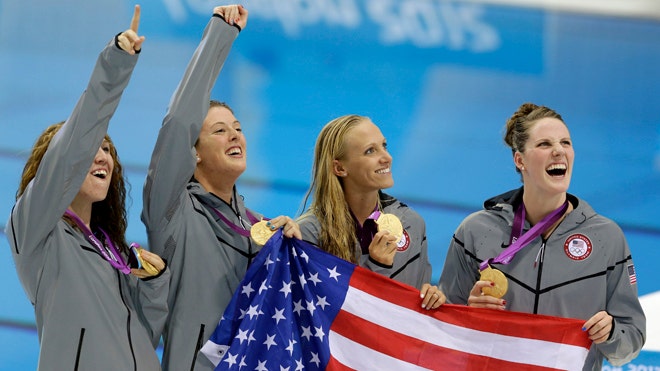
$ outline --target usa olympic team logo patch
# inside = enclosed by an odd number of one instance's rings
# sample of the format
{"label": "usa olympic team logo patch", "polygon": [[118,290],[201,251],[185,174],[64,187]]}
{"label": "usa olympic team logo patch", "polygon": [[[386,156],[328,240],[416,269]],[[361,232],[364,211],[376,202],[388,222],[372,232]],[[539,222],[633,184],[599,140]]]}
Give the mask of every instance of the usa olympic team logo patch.
{"label": "usa olympic team logo patch", "polygon": [[592,243],[588,237],[582,234],[573,234],[566,239],[564,246],[564,250],[566,254],[570,259],[574,260],[579,261],[587,259],[590,255],[593,247]]}
{"label": "usa olympic team logo patch", "polygon": [[403,234],[400,241],[397,244],[397,251],[400,252],[407,250],[410,244],[410,238],[408,233],[404,228],[403,233]]}

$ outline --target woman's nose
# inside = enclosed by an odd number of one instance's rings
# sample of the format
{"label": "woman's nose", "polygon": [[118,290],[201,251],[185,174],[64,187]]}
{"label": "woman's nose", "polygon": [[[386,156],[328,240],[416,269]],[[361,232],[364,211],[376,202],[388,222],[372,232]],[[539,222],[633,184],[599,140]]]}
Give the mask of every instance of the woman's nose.
{"label": "woman's nose", "polygon": [[555,144],[553,148],[553,155],[556,156],[563,155],[565,151],[564,152],[564,148],[560,145],[562,144]]}
{"label": "woman's nose", "polygon": [[94,160],[97,163],[103,163],[107,162],[107,156],[111,155],[102,149],[104,148],[99,148],[99,150],[98,150]]}

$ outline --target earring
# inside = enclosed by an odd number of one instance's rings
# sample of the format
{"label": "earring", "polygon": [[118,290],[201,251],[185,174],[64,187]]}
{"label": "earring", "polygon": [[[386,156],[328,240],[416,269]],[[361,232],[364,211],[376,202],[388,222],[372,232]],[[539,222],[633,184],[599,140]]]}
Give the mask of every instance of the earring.
{"label": "earring", "polygon": [[196,162],[199,163],[201,162],[201,160],[199,156],[200,155],[196,155]]}

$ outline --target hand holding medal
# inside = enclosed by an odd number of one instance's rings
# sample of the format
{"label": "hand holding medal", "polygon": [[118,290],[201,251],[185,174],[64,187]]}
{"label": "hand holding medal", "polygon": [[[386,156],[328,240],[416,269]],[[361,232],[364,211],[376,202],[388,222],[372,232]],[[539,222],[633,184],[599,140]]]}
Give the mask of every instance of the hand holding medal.
{"label": "hand holding medal", "polygon": [[255,243],[261,246],[265,245],[268,240],[273,236],[276,231],[276,229],[272,227],[268,221],[262,219],[262,220],[254,224],[253,225],[250,230],[250,235]]}
{"label": "hand holding medal", "polygon": [[482,270],[480,278],[481,281],[488,281],[492,282],[492,286],[483,287],[481,292],[485,295],[491,296],[497,298],[502,298],[508,289],[508,280],[501,271],[494,269],[489,265],[486,269]]}
{"label": "hand holding medal", "polygon": [[403,235],[403,227],[401,222],[395,214],[380,213],[379,217],[375,221],[378,227],[378,231],[387,231],[391,234],[396,237],[396,241],[397,245],[400,242]]}
{"label": "hand holding medal", "polygon": [[130,248],[137,262],[137,268],[132,268],[131,273],[139,278],[145,278],[158,275],[165,267],[165,263],[161,257],[140,247],[140,245],[136,243],[131,243]]}
{"label": "hand holding medal", "polygon": [[[491,263],[509,264],[515,255],[515,254],[540,235],[562,217],[568,208],[568,201],[564,201],[562,205],[546,216],[538,223],[533,226],[527,233],[522,234],[525,218],[525,208],[523,202],[519,205],[515,212],[510,243],[508,247],[500,253],[497,257],[484,260],[479,264],[479,268],[481,276],[480,281],[487,281],[492,282],[492,286],[483,286],[480,290],[483,295],[490,296],[498,299],[503,297],[508,288],[508,281],[502,272],[491,267]],[[479,281],[473,288],[468,300],[468,304],[473,304],[474,292],[478,289]],[[503,306],[506,301],[502,301]]]}

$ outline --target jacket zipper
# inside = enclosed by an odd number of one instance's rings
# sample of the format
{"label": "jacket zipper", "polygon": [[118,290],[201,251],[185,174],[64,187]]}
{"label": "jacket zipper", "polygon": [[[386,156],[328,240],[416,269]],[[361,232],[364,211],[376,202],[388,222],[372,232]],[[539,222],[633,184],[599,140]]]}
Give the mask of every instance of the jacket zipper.
{"label": "jacket zipper", "polygon": [[537,283],[536,281],[535,293],[534,308],[533,313],[537,315],[540,297],[540,292],[541,280],[543,268],[543,262],[545,251],[546,239],[542,238],[542,242],[536,257],[534,264],[535,268],[538,263]]}
{"label": "jacket zipper", "polygon": [[131,321],[131,313],[130,309],[126,303],[124,296],[124,293],[122,289],[120,272],[117,270],[115,270],[120,295],[122,302],[124,306],[127,311],[127,318],[126,327],[129,346],[134,366],[134,370],[137,371],[137,363],[132,343],[131,328],[130,329]]}
{"label": "jacket zipper", "polygon": [[74,368],[77,371],[79,368],[80,356],[81,356],[83,340],[84,340],[85,328],[81,328],[80,333],[75,363]]}
{"label": "jacket zipper", "polygon": [[195,367],[196,359],[198,353],[201,348],[202,344],[205,326],[204,324],[201,324],[200,329],[198,336],[192,361],[190,370],[193,371]]}

